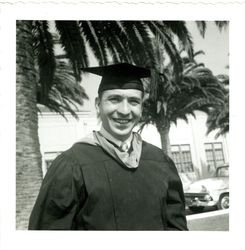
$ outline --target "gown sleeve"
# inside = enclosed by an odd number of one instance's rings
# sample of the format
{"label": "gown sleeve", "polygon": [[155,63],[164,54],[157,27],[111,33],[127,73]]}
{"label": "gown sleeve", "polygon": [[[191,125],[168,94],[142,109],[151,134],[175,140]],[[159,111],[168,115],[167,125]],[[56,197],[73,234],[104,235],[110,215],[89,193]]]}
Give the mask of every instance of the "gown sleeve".
{"label": "gown sleeve", "polygon": [[185,201],[182,183],[176,168],[175,165],[171,159],[170,160],[170,167],[168,188],[166,205],[167,205],[166,213],[167,221],[167,230],[174,230],[172,231],[179,230],[188,230],[187,225],[185,213]]}
{"label": "gown sleeve", "polygon": [[78,164],[70,157],[63,153],[54,160],[46,174],[42,184],[35,204],[29,220],[29,230],[71,230],[76,228],[76,216],[79,210],[80,205],[84,196],[82,191],[84,186],[83,178],[81,170]]}

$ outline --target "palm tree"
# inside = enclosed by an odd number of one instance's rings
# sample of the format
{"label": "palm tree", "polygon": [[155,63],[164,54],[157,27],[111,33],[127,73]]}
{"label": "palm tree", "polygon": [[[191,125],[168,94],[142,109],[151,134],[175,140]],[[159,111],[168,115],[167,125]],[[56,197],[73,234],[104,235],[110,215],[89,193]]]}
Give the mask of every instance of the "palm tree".
{"label": "palm tree", "polygon": [[[155,124],[160,135],[162,148],[164,152],[171,156],[171,152],[169,136],[169,132],[171,123],[176,123],[179,118],[188,121],[187,116],[191,115],[195,116],[195,110],[210,112],[210,107],[221,105],[224,100],[225,91],[209,69],[205,68],[203,64],[197,64],[193,57],[204,52],[200,51],[194,54],[193,49],[191,36],[185,26],[185,22],[173,22],[164,22],[165,34],[159,33],[155,34],[154,48],[156,61],[156,66],[152,72],[153,76],[150,83],[148,81],[148,90],[149,98],[145,103],[145,107],[140,130],[141,132],[145,125],[150,124]],[[179,37],[186,33],[185,39],[179,39],[180,48],[178,53],[176,52],[176,59],[170,57],[171,46],[165,46],[164,41],[173,35],[174,33]],[[203,21],[196,21],[197,26],[201,35],[204,39],[207,26],[207,22]],[[214,21],[220,32],[228,26],[228,21]],[[165,67],[165,56],[166,51],[172,61]],[[188,57],[181,58],[180,55],[184,48],[188,52]],[[148,63],[141,59],[146,66]],[[150,25],[155,26],[154,22]],[[173,61],[175,65],[171,65]]]}
{"label": "palm tree", "polygon": [[[82,99],[87,97],[79,84],[81,80],[81,68],[89,66],[88,53],[89,46],[101,66],[113,62],[136,62],[143,54],[151,67],[155,66],[155,60],[153,46],[151,38],[158,33],[161,37],[168,55],[172,59],[175,71],[174,75],[178,78],[181,71],[181,60],[173,40],[176,36],[181,44],[187,48],[190,55],[192,50],[192,44],[189,35],[171,27],[171,22],[129,21],[55,21],[54,26],[56,30],[58,42],[62,47],[65,54],[62,57],[64,61],[55,55],[55,39],[50,30],[50,21],[17,21],[17,44],[16,71],[17,75],[16,88],[17,92],[16,101],[16,190],[16,222],[18,230],[26,228],[30,211],[33,205],[42,179],[41,158],[38,135],[38,128],[37,103],[40,103],[61,114],[68,110],[74,115],[73,104],[82,104]],[[185,28],[185,22],[176,22],[177,27]]]}
{"label": "palm tree", "polygon": [[222,103],[218,103],[214,106],[208,111],[207,126],[207,134],[211,133],[212,131],[216,131],[215,139],[216,138],[220,137],[219,136],[227,134],[229,131],[229,76],[227,75],[218,75],[217,77],[218,79],[224,87],[225,93],[224,100]]}
{"label": "palm tree", "polygon": [[[39,145],[38,132],[38,116],[36,103],[37,83],[35,67],[33,46],[32,23],[27,21],[23,22],[17,21],[17,44],[16,51],[17,49],[16,64],[16,222],[17,228],[26,228],[26,220],[22,220],[23,212],[26,217],[26,211],[30,211],[39,188],[42,177],[41,167],[41,155]],[[33,177],[32,181],[29,180]]]}
{"label": "palm tree", "polygon": [[[156,70],[162,74],[157,77],[158,84],[152,90],[152,85],[148,90],[149,97],[146,101],[140,131],[148,124],[154,124],[156,127],[160,135],[162,148],[165,153],[171,156],[171,152],[169,136],[170,125],[173,123],[177,124],[177,119],[182,119],[188,122],[188,115],[191,115],[195,117],[195,111],[200,110],[198,111],[209,112],[210,107],[223,103],[224,93],[224,89],[217,79],[209,69],[205,68],[203,64],[199,64],[194,60],[187,57],[182,58],[183,71],[180,80],[175,78],[173,73],[174,69],[171,63]],[[156,57],[162,62],[164,61],[163,54],[163,49],[157,45],[156,48]],[[201,53],[199,52],[193,55],[194,57]],[[163,65],[163,63],[159,64],[157,65]]]}

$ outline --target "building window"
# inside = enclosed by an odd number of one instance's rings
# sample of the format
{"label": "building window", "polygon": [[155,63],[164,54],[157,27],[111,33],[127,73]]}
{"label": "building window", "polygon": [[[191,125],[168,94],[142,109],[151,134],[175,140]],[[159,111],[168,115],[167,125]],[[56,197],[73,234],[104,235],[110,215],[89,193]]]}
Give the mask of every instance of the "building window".
{"label": "building window", "polygon": [[224,164],[225,161],[224,160],[223,147],[221,142],[217,142],[213,143],[205,143],[205,147],[206,157],[209,168],[210,169],[215,169],[219,166],[223,164]]}
{"label": "building window", "polygon": [[186,144],[182,145],[171,145],[171,149],[172,155],[173,160],[177,168],[178,172],[182,173],[193,172],[193,166],[192,159],[191,155],[190,146],[189,144]]}

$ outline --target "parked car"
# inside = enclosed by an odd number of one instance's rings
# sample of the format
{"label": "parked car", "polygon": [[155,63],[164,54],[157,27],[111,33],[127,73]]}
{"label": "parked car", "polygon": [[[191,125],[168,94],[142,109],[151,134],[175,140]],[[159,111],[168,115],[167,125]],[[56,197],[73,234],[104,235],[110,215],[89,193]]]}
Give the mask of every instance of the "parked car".
{"label": "parked car", "polygon": [[187,205],[191,211],[196,212],[200,212],[206,207],[217,206],[218,209],[229,209],[229,165],[223,165],[218,167],[217,167],[216,171],[213,177],[208,178],[195,181],[188,186],[185,191],[185,200]]}

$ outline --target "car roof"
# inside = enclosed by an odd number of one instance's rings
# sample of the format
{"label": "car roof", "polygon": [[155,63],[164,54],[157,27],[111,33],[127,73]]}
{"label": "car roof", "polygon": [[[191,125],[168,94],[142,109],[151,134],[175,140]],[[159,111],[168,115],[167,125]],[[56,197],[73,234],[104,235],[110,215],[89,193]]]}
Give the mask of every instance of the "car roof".
{"label": "car roof", "polygon": [[227,164],[223,164],[217,167],[217,168],[228,167],[229,167],[229,166],[228,162]]}

